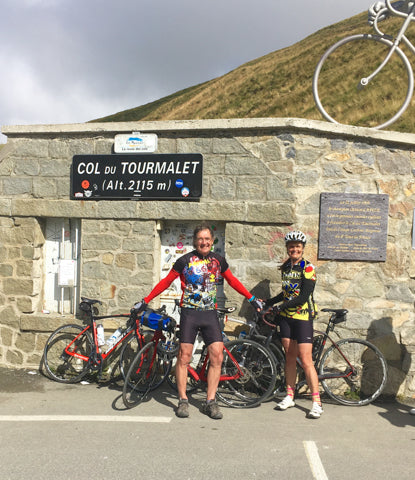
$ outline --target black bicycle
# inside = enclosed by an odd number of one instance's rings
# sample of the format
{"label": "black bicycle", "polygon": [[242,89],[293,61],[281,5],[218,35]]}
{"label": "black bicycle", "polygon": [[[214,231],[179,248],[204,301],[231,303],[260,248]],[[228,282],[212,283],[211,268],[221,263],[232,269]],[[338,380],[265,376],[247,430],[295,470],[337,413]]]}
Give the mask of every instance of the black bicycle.
{"label": "black bicycle", "polygon": [[[326,394],[334,400],[344,405],[359,406],[367,405],[380,396],[387,382],[387,363],[381,351],[369,341],[357,338],[347,338],[336,341],[331,338],[329,334],[334,331],[336,325],[346,321],[348,311],[344,309],[333,309],[325,308],[321,311],[329,313],[329,320],[325,332],[314,330],[313,347],[312,353],[319,380]],[[276,359],[278,373],[273,395],[277,395],[285,391],[285,378],[284,371],[285,359],[278,329],[275,320],[275,313],[271,310],[268,314],[257,313],[254,322],[250,323],[248,337],[253,339],[267,347]],[[297,359],[298,373],[298,381],[296,385],[296,392],[305,386],[306,382],[300,359]]]}

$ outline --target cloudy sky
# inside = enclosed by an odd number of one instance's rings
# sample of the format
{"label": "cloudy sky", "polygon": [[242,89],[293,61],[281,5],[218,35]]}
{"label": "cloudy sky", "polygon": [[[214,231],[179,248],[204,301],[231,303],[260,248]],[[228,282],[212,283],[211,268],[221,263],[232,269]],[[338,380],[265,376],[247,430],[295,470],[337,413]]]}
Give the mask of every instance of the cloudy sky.
{"label": "cloudy sky", "polygon": [[[150,102],[185,88],[225,74],[244,63],[276,50],[289,46],[321,28],[366,10],[372,4],[370,0],[102,0],[0,0],[1,25],[0,35],[0,125],[75,123],[87,121]],[[0,142],[6,142],[6,137],[0,134]]]}

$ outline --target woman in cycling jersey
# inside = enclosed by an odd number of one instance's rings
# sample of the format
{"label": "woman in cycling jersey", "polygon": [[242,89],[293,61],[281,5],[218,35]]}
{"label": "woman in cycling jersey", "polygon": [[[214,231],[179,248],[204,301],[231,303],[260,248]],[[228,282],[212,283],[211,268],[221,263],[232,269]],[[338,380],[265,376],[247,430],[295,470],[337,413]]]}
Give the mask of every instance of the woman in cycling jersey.
{"label": "woman in cycling jersey", "polygon": [[314,266],[308,261],[303,258],[306,236],[300,231],[291,231],[285,236],[285,240],[288,258],[281,266],[282,276],[282,293],[266,301],[266,307],[274,306],[273,310],[277,312],[276,319],[279,325],[282,343],[285,351],[286,359],[285,370],[287,395],[277,406],[280,411],[295,406],[294,397],[297,370],[296,365],[296,360],[299,356],[312,396],[313,403],[308,418],[319,418],[323,412],[320,399],[318,378],[312,358],[313,326],[313,320],[316,315],[316,306],[312,297],[316,282],[316,275]]}

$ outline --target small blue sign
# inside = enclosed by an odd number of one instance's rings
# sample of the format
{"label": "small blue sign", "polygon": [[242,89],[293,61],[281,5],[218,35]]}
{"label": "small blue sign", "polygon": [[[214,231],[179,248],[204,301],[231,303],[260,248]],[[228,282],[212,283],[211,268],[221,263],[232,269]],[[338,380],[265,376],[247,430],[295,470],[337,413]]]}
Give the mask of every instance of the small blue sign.
{"label": "small blue sign", "polygon": [[177,179],[175,182],[175,186],[178,188],[182,188],[184,184],[184,181],[181,179]]}

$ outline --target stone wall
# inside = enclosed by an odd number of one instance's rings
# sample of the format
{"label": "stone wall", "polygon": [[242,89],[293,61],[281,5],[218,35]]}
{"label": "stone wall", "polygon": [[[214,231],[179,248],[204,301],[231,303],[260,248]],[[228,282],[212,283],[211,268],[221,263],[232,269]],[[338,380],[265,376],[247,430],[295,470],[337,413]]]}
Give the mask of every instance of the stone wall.
{"label": "stone wall", "polygon": [[[232,270],[251,291],[264,298],[279,292],[280,278],[277,267],[284,258],[283,236],[288,229],[302,229],[309,238],[305,257],[317,265],[318,279],[316,297],[320,307],[349,308],[348,322],[339,328],[340,335],[368,338],[380,347],[388,359],[390,378],[387,389],[390,394],[415,395],[414,252],[412,248],[412,220],[415,204],[414,153],[415,135],[339,126],[322,122],[293,119],[245,119],[247,120],[190,121],[3,127],[9,141],[0,152],[0,240],[1,244],[0,281],[0,364],[36,367],[40,362],[42,346],[49,332],[69,318],[41,314],[43,295],[43,225],[46,217],[80,218],[82,235],[81,260],[81,291],[84,296],[98,297],[104,302],[103,311],[108,313],[124,311],[145,294],[158,279],[159,226],[165,219],[225,221],[226,254]],[[199,202],[170,201],[69,201],[71,160],[74,154],[111,154],[115,133],[149,132],[158,134],[158,153],[202,153],[204,160],[203,195]],[[320,196],[322,192],[389,194],[387,262],[322,261],[317,258]],[[249,307],[235,291],[225,288],[229,302],[239,306],[238,316],[249,316]]]}
{"label": "stone wall", "polygon": [[98,298],[105,302],[107,311],[128,311],[132,305],[141,299],[145,293],[150,291],[154,282],[156,233],[154,221],[122,220],[84,220],[82,224],[82,294],[90,298]]}
{"label": "stone wall", "polygon": [[43,347],[47,337],[32,330],[24,331],[21,327],[21,317],[39,310],[38,301],[43,284],[42,277],[42,255],[43,235],[37,220],[30,217],[0,217],[0,236],[1,242],[0,259],[0,309],[1,313],[0,328],[0,357],[4,365],[38,365],[41,357],[40,353]]}

